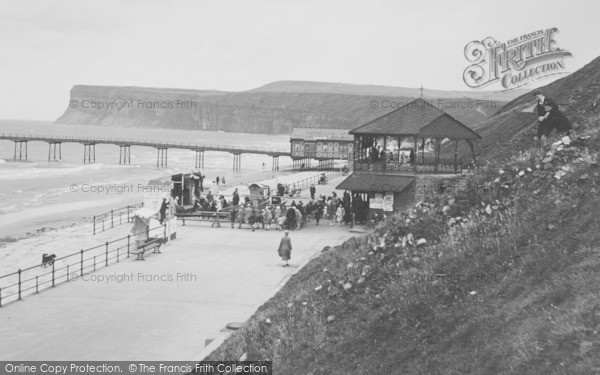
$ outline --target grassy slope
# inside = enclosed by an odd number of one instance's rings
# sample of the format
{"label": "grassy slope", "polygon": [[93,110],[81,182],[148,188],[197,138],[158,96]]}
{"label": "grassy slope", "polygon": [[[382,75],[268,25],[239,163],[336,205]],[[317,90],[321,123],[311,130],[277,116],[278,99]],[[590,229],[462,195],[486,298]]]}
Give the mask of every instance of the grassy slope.
{"label": "grassy slope", "polygon": [[[514,99],[501,108],[495,116],[477,123],[468,124],[483,137],[477,149],[481,160],[504,158],[514,154],[515,150],[522,150],[530,145],[536,133],[537,125],[536,116],[531,110],[535,102],[530,92]],[[553,98],[559,105],[561,109],[571,120],[576,130],[587,128],[593,125],[589,119],[600,112],[600,58],[596,58],[581,69],[542,88],[546,96]],[[465,142],[460,142],[459,153],[464,160],[469,160],[471,153]],[[448,145],[442,151],[447,155],[453,153],[452,146]]]}
{"label": "grassy slope", "polygon": [[[503,158],[490,160],[470,178],[471,187],[487,185],[491,188],[439,195],[405,213],[390,218],[368,236],[350,240],[315,259],[289,281],[277,295],[261,307],[244,328],[227,340],[209,359],[238,359],[245,352],[249,360],[273,359],[276,374],[497,374],[591,374],[600,372],[600,272],[600,201],[598,197],[600,136],[598,114],[588,112],[583,115],[577,134],[591,137],[545,155],[521,148],[519,143],[498,153]],[[559,181],[554,175],[564,167],[568,171]],[[403,241],[410,233],[414,237],[413,244]],[[414,245],[421,237],[428,241],[423,245]]]}
{"label": "grassy slope", "polygon": [[[261,307],[248,324],[211,355],[211,359],[236,359],[246,352],[249,359],[273,359],[277,374],[381,374],[388,373],[421,374],[508,373],[512,374],[589,373],[600,370],[600,291],[599,220],[600,200],[597,196],[598,167],[588,161],[568,163],[576,168],[560,181],[526,174],[525,178],[514,178],[514,184],[474,194],[458,194],[453,204],[449,195],[421,205],[408,214],[391,218],[368,237],[353,239],[313,260],[271,300]],[[539,159],[526,153],[513,158],[515,169],[534,168]],[[409,234],[428,240],[426,245],[401,247],[401,238]],[[450,216],[466,218],[466,224],[449,227]],[[596,159],[600,140],[597,134],[590,142]],[[500,166],[481,172],[488,178],[493,178]],[[452,275],[473,275],[472,280],[454,280]],[[574,148],[577,155],[588,155],[584,148]],[[449,276],[437,280],[437,273]],[[492,214],[484,212],[489,203]],[[588,173],[588,180],[578,179]],[[443,214],[444,205],[450,208]],[[560,166],[567,162],[555,161]]]}

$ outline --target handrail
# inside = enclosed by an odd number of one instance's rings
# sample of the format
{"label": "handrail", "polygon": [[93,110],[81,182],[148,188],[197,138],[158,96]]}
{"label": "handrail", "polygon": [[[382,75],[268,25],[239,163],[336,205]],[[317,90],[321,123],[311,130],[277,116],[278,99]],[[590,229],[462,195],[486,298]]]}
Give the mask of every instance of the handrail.
{"label": "handrail", "polygon": [[[65,255],[59,258],[55,258],[50,271],[40,273],[28,278],[23,279],[24,273],[40,268],[40,264],[19,269],[16,271],[0,276],[0,282],[4,281],[13,276],[17,276],[17,282],[0,286],[0,307],[8,298],[18,296],[12,300],[21,300],[25,292],[35,289],[35,293],[39,292],[41,287],[44,289],[55,286],[59,283],[72,281],[71,278],[77,278],[88,272],[93,268],[94,272],[97,268],[108,266],[110,261],[115,259],[118,263],[121,256],[129,258],[130,254],[131,246],[137,243],[130,241],[138,235],[144,233],[148,236],[152,234],[157,235],[156,230],[161,230],[159,236],[162,240],[166,240],[167,236],[166,223],[153,228],[149,228],[143,232],[132,234],[86,249],[81,249],[80,251]],[[56,262],[66,260],[79,255],[79,259],[73,263],[69,263],[61,267],[56,267]],[[87,257],[83,256],[89,254],[96,250],[97,255]],[[10,291],[13,288],[17,289],[6,295],[6,290]],[[33,282],[35,279],[35,284],[30,286],[25,285]],[[64,270],[67,270],[63,274],[59,274]],[[112,249],[108,249],[112,245],[114,245]],[[119,245],[118,242],[124,242]],[[61,281],[62,278],[66,279]]]}
{"label": "handrail", "polygon": [[[104,231],[113,228],[117,225],[123,224],[122,216],[126,210],[127,218],[127,223],[131,222],[132,216],[133,211],[138,208],[143,207],[143,202],[136,204],[118,208],[110,211],[93,216],[93,236],[99,231]],[[105,222],[109,220],[110,217],[110,227],[105,227]],[[115,218],[116,214],[118,217],[118,224]],[[98,223],[102,224],[101,229],[98,224]]]}

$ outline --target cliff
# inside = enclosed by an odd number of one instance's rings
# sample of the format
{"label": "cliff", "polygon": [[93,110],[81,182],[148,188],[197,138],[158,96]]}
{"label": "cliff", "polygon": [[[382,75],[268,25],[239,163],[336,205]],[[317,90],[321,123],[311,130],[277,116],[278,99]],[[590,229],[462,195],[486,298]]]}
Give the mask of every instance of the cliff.
{"label": "cliff", "polygon": [[[395,103],[407,103],[417,97],[420,90],[401,88],[305,82],[284,82],[273,83],[256,89],[243,92],[230,92],[153,88],[75,85],[71,90],[69,107],[56,122],[67,124],[85,124],[105,126],[163,128],[274,134],[289,134],[293,127],[319,127],[351,129],[393,110]],[[426,95],[437,100],[441,98],[448,107],[443,109],[464,123],[470,125],[483,121],[500,109],[504,103],[520,92],[513,92],[511,98],[507,93],[472,92],[470,98],[465,98],[466,92],[425,91]],[[486,100],[485,104],[479,105],[474,100]]]}

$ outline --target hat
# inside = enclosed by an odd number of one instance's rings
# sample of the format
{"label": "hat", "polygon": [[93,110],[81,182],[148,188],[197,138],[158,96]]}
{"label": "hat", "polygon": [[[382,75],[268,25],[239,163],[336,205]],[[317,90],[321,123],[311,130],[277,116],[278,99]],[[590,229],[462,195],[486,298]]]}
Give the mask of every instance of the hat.
{"label": "hat", "polygon": [[543,95],[542,91],[539,89],[537,89],[533,91],[532,95],[535,96],[539,95]]}

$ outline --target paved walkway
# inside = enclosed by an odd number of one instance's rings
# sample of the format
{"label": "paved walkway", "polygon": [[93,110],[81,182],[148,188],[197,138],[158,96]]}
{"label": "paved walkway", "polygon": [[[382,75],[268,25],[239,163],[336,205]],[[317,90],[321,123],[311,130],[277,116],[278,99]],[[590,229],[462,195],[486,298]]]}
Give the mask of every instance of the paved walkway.
{"label": "paved walkway", "polygon": [[[192,223],[179,229],[177,240],[163,247],[163,254],[150,254],[145,262],[129,259],[85,276],[85,280],[80,279],[0,308],[0,336],[2,344],[0,360],[188,360],[198,358],[204,347],[205,339],[216,337],[227,323],[247,320],[258,305],[268,299],[283,282],[325,246],[338,244],[354,235],[345,227],[323,225],[316,227],[313,220],[305,229],[291,233],[293,247],[292,260],[293,267],[283,268],[276,252],[282,233],[277,231],[256,231],[232,229],[227,226],[212,229],[205,223]],[[99,277],[114,278],[108,282],[95,282]],[[336,184],[332,183],[322,187],[330,191]],[[157,282],[146,278],[160,278]]]}

